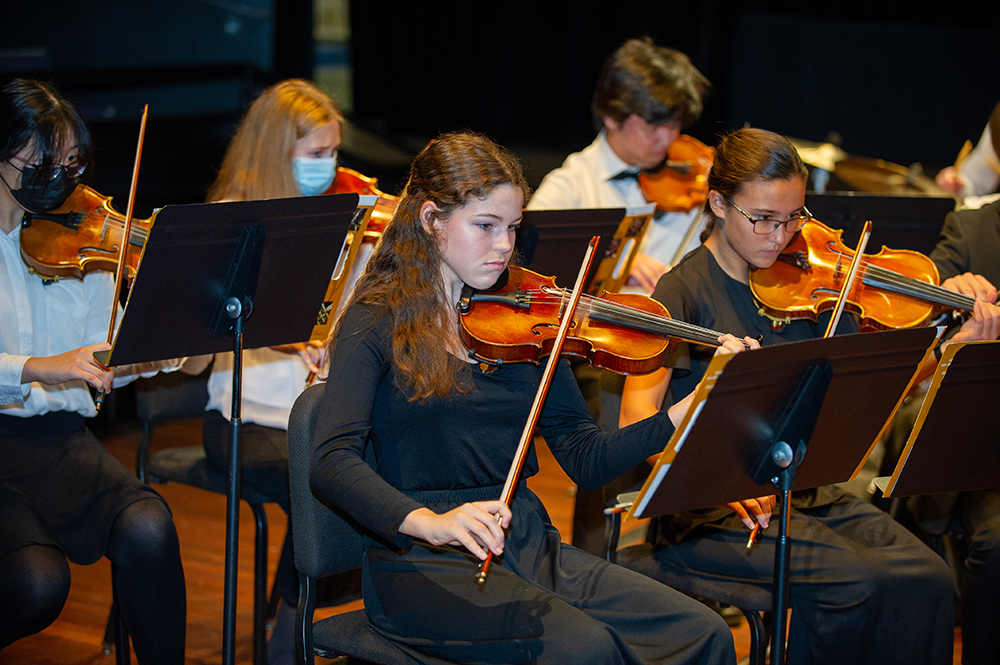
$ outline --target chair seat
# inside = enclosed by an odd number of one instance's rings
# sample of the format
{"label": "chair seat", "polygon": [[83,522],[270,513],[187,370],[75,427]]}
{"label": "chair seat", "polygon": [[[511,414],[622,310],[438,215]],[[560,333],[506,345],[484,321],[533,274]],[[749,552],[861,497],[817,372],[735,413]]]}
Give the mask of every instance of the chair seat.
{"label": "chair seat", "polygon": [[[164,449],[151,456],[147,466],[147,474],[157,482],[171,481],[181,483],[201,489],[221,494],[228,494],[229,482],[227,474],[221,473],[209,464],[203,447],[199,445]],[[241,489],[241,498],[249,503],[263,504],[273,502],[271,498],[245,485]]]}
{"label": "chair seat", "polygon": [[761,587],[738,580],[706,580],[692,575],[689,571],[664,566],[652,556],[652,545],[646,543],[620,549],[617,553],[618,564],[657,580],[679,591],[692,595],[710,599],[746,610],[759,611],[770,611],[773,605],[771,593]]}
{"label": "chair seat", "polygon": [[365,611],[361,609],[328,617],[313,624],[313,645],[316,653],[325,657],[346,656],[383,665],[409,665],[413,662],[406,653],[371,627]]}

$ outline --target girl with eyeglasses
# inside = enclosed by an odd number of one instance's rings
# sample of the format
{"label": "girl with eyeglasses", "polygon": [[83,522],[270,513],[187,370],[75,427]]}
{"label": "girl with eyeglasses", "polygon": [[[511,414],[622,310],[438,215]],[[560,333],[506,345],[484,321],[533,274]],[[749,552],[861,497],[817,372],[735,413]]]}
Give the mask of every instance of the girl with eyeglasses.
{"label": "girl with eyeglasses", "polygon": [[177,536],[169,510],[160,496],[119,463],[85,426],[85,418],[96,415],[90,388],[106,393],[135,376],[136,366],[108,370],[96,362],[92,353],[110,348],[105,342],[114,297],[113,276],[107,272],[91,272],[81,279],[65,278],[49,284],[29,271],[19,252],[20,224],[26,213],[41,213],[59,207],[69,196],[92,161],[90,134],[76,110],[51,85],[18,78],[0,89],[0,400],[0,599],[0,648],[46,628],[60,613],[71,585],[68,561],[86,566],[105,556],[111,561],[118,603],[140,664],[180,665],[184,660],[186,606],[184,580]]}
{"label": "girl with eyeglasses", "polygon": [[[794,492],[791,511],[791,616],[788,652],[789,663],[951,663],[953,637],[953,590],[950,572],[939,557],[883,511],[835,486]],[[804,205],[807,172],[793,145],[784,137],[764,130],[744,128],[725,136],[718,147],[708,182],[710,190],[704,212],[709,217],[702,244],[659,280],[654,295],[675,318],[704,327],[759,338],[762,346],[822,337],[829,313],[817,323],[799,319],[776,329],[759,313],[748,284],[751,269],[770,267],[810,216]],[[697,584],[722,585],[731,596],[720,600],[739,606],[753,593],[772,592],[776,533],[764,530],[754,552],[747,554],[748,529],[769,524],[775,504],[774,495],[652,519],[645,546],[620,551],[618,562],[654,578],[682,574]],[[694,391],[712,356],[705,348],[682,343],[663,368],[652,374],[626,378],[619,423],[624,426],[650,416]],[[839,332],[857,332],[857,320],[849,315],[841,318]]]}

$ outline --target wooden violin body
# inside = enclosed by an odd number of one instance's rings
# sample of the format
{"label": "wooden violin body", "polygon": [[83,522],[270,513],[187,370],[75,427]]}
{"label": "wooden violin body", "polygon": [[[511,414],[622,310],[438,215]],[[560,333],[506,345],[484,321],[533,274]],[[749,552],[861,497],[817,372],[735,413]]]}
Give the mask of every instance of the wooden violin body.
{"label": "wooden violin body", "polygon": [[714,149],[691,136],[680,134],[670,146],[665,164],[660,169],[653,171],[644,171],[639,174],[639,183],[647,199],[655,204],[659,210],[666,212],[685,212],[703,204],[708,194],[707,178],[714,159]]}
{"label": "wooden violin body", "polygon": [[[32,270],[43,277],[56,279],[67,277],[82,279],[85,274],[94,270],[116,271],[125,227],[125,216],[111,206],[112,197],[103,196],[88,186],[80,184],[60,207],[46,213],[25,215],[20,235],[21,257]],[[152,220],[133,220],[126,260],[127,280],[134,276]]]}
{"label": "wooden violin body", "polygon": [[[594,366],[622,374],[642,374],[654,371],[662,366],[664,358],[673,351],[680,339],[717,346],[721,334],[671,319],[662,304],[648,297],[636,294],[612,294],[604,292],[600,297],[585,296],[578,305],[571,329],[562,349],[563,353],[587,359]],[[461,339],[470,350],[470,357],[487,363],[524,362],[539,364],[551,349],[568,296],[552,279],[519,267],[508,267],[509,277],[502,287],[489,291],[475,291],[467,287],[459,304]]]}
{"label": "wooden violin body", "polygon": [[[750,286],[763,314],[772,320],[775,327],[796,319],[807,318],[815,321],[821,313],[833,308],[855,252],[841,242],[842,231],[834,230],[815,220],[809,220],[770,268],[750,270]],[[926,324],[936,312],[943,308],[972,311],[973,300],[940,287],[938,269],[927,256],[911,250],[894,250],[883,247],[878,254],[863,255],[858,276],[847,296],[847,308],[859,315],[863,329],[873,330],[915,327]]]}

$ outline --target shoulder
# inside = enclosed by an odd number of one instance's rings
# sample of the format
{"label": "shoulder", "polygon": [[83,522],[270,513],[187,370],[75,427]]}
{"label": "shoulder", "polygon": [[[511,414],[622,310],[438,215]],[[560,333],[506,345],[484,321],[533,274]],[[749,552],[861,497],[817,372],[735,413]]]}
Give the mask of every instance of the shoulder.
{"label": "shoulder", "polygon": [[391,339],[392,324],[391,313],[385,306],[371,303],[354,303],[343,312],[337,339],[338,345],[352,339],[361,338],[378,342],[384,342]]}
{"label": "shoulder", "polygon": [[583,207],[585,203],[583,191],[590,181],[596,182],[603,177],[599,146],[600,136],[592,144],[583,150],[569,155],[561,165],[546,175],[526,206],[527,209],[567,209]]}
{"label": "shoulder", "polygon": [[707,249],[702,246],[690,252],[675,266],[660,278],[654,291],[653,297],[666,305],[666,301],[691,300],[692,286],[700,284],[707,273],[707,262],[705,255],[709,254]]}

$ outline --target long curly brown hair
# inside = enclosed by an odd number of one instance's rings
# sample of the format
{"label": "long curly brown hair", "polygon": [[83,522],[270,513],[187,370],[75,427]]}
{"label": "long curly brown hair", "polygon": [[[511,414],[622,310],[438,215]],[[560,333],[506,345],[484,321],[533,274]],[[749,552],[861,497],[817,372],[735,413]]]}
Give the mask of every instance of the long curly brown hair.
{"label": "long curly brown hair", "polygon": [[[485,199],[499,186],[510,185],[520,190],[526,201],[530,192],[519,162],[513,155],[483,135],[468,133],[448,133],[431,142],[412,162],[408,181],[399,203],[352,294],[348,304],[363,303],[382,306],[392,319],[392,351],[396,379],[412,401],[445,396],[454,389],[463,389],[458,370],[446,343],[452,329],[450,319],[457,316],[442,278],[442,257],[438,235],[421,224],[420,211],[425,202],[432,202],[438,209],[433,218],[445,222],[472,199]],[[339,323],[330,342],[333,346],[340,331]]]}

